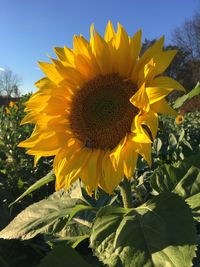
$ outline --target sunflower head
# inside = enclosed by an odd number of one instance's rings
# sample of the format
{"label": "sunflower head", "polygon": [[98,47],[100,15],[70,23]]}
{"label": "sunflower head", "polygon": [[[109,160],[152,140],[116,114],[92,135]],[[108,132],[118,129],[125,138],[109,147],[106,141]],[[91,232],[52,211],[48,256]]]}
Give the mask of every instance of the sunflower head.
{"label": "sunflower head", "polygon": [[177,115],[177,117],[175,119],[176,124],[178,125],[183,123],[184,121],[184,116],[181,114]]}
{"label": "sunflower head", "polygon": [[106,28],[104,37],[100,36],[94,29],[92,24],[89,41],[82,36],[74,36],[73,48],[55,48],[57,59],[51,58],[51,63],[40,62],[39,64],[46,76],[36,83],[38,90],[26,103],[27,114],[21,123],[35,123],[35,128],[30,138],[20,143],[19,146],[28,148],[27,153],[35,156],[35,163],[43,156],[54,156],[54,169],[56,176],[56,189],[67,188],[77,179],[81,178],[90,194],[99,187],[110,194],[124,177],[130,179],[133,174],[139,153],[151,165],[151,144],[156,135],[158,127],[158,113],[175,114],[174,110],[166,103],[165,96],[175,89],[184,91],[183,87],[176,81],[166,76],[161,76],[175,55],[177,51],[163,51],[164,37],[160,39],[141,55],[141,31],[130,37],[119,23],[116,31],[110,21]]}

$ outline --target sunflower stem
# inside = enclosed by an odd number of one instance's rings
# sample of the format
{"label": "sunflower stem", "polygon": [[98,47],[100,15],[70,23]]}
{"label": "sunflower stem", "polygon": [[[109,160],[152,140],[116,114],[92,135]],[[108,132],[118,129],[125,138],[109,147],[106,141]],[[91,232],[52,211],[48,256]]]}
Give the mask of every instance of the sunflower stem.
{"label": "sunflower stem", "polygon": [[129,208],[133,207],[133,202],[131,189],[131,185],[130,181],[128,181],[125,177],[124,180],[120,183],[119,187],[120,187],[121,194],[124,208]]}

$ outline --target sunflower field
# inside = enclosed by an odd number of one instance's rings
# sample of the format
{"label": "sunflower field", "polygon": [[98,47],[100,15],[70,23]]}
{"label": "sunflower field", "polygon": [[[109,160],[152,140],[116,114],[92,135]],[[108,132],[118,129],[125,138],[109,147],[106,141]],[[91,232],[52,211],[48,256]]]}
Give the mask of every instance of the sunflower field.
{"label": "sunflower field", "polygon": [[[141,54],[141,31],[137,32],[133,37],[129,37],[123,27],[119,23],[116,33],[110,21],[102,38],[91,25],[90,42],[80,36],[74,36],[74,48],[55,48],[57,59],[51,58],[51,63],[39,62],[45,76],[35,84],[39,88],[34,94],[21,97],[20,101],[0,108],[0,261],[1,267],[99,267],[196,267],[200,266],[200,122],[200,84],[187,93],[179,82],[165,75],[165,71],[176,54],[175,50],[163,50],[163,37]],[[173,98],[173,92],[176,88],[180,96]]]}

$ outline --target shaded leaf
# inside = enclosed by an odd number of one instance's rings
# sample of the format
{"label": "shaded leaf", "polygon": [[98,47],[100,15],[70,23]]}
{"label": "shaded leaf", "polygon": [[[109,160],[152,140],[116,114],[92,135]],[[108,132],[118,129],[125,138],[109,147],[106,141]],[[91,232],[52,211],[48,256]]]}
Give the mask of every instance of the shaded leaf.
{"label": "shaded leaf", "polygon": [[177,98],[173,106],[173,108],[180,108],[187,100],[191,99],[195,96],[200,94],[200,83],[198,82],[196,86],[187,94]]}
{"label": "shaded leaf", "polygon": [[169,267],[187,267],[192,266],[192,260],[195,255],[195,248],[196,236],[191,211],[182,198],[175,194],[171,193],[165,193],[158,196],[139,207],[135,209],[127,209],[108,207],[102,208],[98,213],[92,230],[91,239],[91,246],[98,258],[110,267],[131,267],[129,266],[139,267],[143,266],[148,267],[168,266]]}
{"label": "shaded leaf", "polygon": [[9,225],[0,232],[0,238],[9,239],[15,239],[19,238],[24,240],[32,238],[40,233],[45,233],[52,234],[60,231],[66,225],[69,216],[71,212],[77,204],[84,204],[80,199],[75,199],[69,198],[68,194],[64,194],[63,192],[59,192],[54,194],[47,199],[45,199],[31,205],[21,212],[18,216],[13,219]]}
{"label": "shaded leaf", "polygon": [[55,178],[53,170],[52,171],[48,173],[48,174],[37,181],[32,185],[19,197],[13,202],[8,206],[10,207],[17,202],[27,195],[38,189],[44,185],[54,180],[55,180]]}
{"label": "shaded leaf", "polygon": [[177,163],[172,166],[166,164],[156,170],[150,177],[151,186],[159,193],[166,192],[173,192],[179,194],[191,207],[194,219],[199,221],[200,207],[200,168],[198,168],[199,164],[199,153],[181,162]]}
{"label": "shaded leaf", "polygon": [[54,246],[53,250],[43,259],[42,260],[38,267],[80,267],[78,266],[85,267],[95,267],[90,264],[89,264],[72,248],[64,243],[62,243]]}

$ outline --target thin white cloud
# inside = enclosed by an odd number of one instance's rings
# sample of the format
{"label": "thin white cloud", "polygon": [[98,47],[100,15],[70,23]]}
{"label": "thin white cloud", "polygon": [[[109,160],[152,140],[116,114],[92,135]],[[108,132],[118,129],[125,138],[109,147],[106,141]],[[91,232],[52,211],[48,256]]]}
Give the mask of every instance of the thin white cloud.
{"label": "thin white cloud", "polygon": [[3,71],[1,72],[5,71],[5,69],[0,67],[0,71]]}

